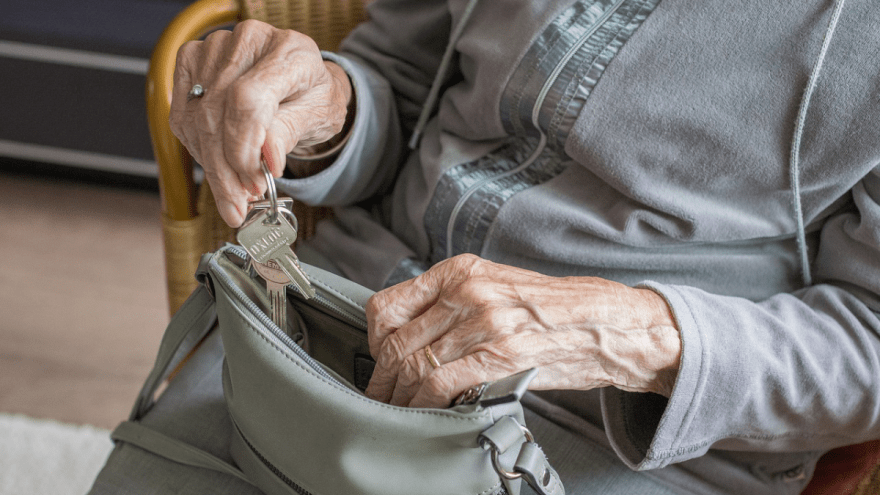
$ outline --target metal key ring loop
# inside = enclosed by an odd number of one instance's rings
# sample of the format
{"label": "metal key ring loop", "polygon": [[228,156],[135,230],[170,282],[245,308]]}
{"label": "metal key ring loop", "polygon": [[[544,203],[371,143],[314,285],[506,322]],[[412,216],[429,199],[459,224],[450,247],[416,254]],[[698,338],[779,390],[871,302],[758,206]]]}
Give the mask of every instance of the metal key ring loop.
{"label": "metal key ring loop", "polygon": [[264,158],[261,157],[260,162],[267,184],[267,193],[270,204],[269,213],[269,220],[274,223],[277,222],[278,210],[277,192],[273,177]]}

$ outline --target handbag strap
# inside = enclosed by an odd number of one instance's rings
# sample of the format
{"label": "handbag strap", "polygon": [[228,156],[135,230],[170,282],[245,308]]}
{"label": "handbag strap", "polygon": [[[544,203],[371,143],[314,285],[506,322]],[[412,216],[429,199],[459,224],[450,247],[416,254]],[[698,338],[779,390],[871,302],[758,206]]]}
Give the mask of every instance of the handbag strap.
{"label": "handbag strap", "polygon": [[[248,483],[252,484],[243,472],[233,465],[203,450],[162,433],[138,422],[156,402],[154,396],[157,389],[184,361],[216,324],[217,318],[213,296],[204,278],[201,283],[172,318],[163,336],[154,365],[137,398],[128,420],[119,424],[110,435],[112,440],[125,442],[170,460],[187,465],[214,470],[234,476]],[[204,275],[202,267],[200,265],[200,275]]]}
{"label": "handbag strap", "polygon": [[214,470],[234,476],[252,485],[252,483],[243,472],[231,464],[203,450],[179,440],[166,435],[154,429],[135,421],[125,421],[118,425],[111,435],[111,439],[115,441],[122,441],[133,445],[170,460],[186,465]]}
{"label": "handbag strap", "polygon": [[214,300],[206,284],[201,284],[190,296],[172,318],[162,339],[154,366],[147,378],[136,400],[128,420],[137,421],[151,408],[155,401],[154,397],[156,389],[162,384],[185,358],[190,354],[213,327],[216,322],[216,312],[214,306]]}

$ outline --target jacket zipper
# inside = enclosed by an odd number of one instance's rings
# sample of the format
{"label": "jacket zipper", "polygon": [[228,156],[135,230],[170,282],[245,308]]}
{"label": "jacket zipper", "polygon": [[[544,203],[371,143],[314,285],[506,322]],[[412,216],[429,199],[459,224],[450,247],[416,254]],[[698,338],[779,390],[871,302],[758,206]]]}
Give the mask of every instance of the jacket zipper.
{"label": "jacket zipper", "polygon": [[532,123],[534,127],[540,134],[540,140],[535,149],[525,162],[513,169],[493,176],[487,177],[470,186],[459,199],[453,209],[447,226],[446,239],[446,258],[451,257],[453,250],[453,235],[455,222],[464,204],[477,190],[489,183],[518,173],[532,165],[544,150],[547,140],[546,134],[540,127],[538,121],[541,107],[550,89],[555,82],[562,70],[580,48],[621,6],[625,0],[617,0],[596,22],[591,29],[584,33],[567,51],[546,80],[536,99],[532,112]]}

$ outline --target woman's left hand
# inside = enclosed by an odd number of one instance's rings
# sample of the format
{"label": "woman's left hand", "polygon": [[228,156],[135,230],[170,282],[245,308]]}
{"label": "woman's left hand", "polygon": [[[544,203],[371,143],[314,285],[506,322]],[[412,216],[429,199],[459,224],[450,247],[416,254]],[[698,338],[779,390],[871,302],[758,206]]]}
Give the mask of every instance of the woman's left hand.
{"label": "woman's left hand", "polygon": [[[663,297],[648,289],[637,289],[603,279],[588,277],[551,277],[519,268],[493,263],[471,255],[461,255],[440,263],[416,278],[375,294],[367,306],[370,351],[378,363],[366,392],[369,397],[396,405],[416,407],[447,407],[460,394],[473,385],[502,378],[537,366],[539,372],[530,389],[588,389],[610,385],[629,391],[654,392],[669,396],[677,374],[681,350],[680,336],[670,310]],[[434,368],[424,350],[427,345],[442,366]]]}

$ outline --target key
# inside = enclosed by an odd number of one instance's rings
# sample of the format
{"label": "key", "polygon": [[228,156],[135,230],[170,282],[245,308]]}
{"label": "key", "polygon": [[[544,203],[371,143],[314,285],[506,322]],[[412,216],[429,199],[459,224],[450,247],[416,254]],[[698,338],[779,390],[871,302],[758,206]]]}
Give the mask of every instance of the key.
{"label": "key", "polygon": [[299,266],[298,259],[290,247],[296,239],[296,230],[287,219],[287,215],[279,211],[274,220],[270,219],[271,214],[267,209],[259,212],[247,222],[240,227],[236,236],[238,241],[253,259],[257,263],[267,263],[270,259],[276,261],[280,268],[290,279],[290,283],[295,286],[306,299],[313,298],[316,294],[306,275]]}
{"label": "key", "polygon": [[272,321],[280,328],[286,332],[287,330],[287,311],[286,288],[291,283],[290,279],[279,266],[276,261],[270,259],[265,263],[260,263],[254,262],[252,265],[257,274],[265,280],[269,301],[271,317]]}
{"label": "key", "polygon": [[[291,213],[293,208],[294,200],[289,197],[281,197],[277,199],[277,206],[280,211],[285,211],[289,214],[288,218],[291,220],[294,229],[298,231],[298,223],[296,217]],[[245,221],[246,222],[262,210],[268,210],[271,206],[270,200],[265,199],[248,202],[249,208]]]}
{"label": "key", "polygon": [[[271,206],[271,201],[267,199],[259,199],[248,203],[249,208],[244,221],[246,223],[261,211],[268,210]],[[293,199],[288,197],[277,198],[277,206],[281,212],[286,212],[293,221],[293,225],[294,229],[298,230],[298,223],[296,217],[292,214],[291,210],[293,206]],[[252,277],[254,276],[253,263],[253,257],[247,256],[245,271]]]}

